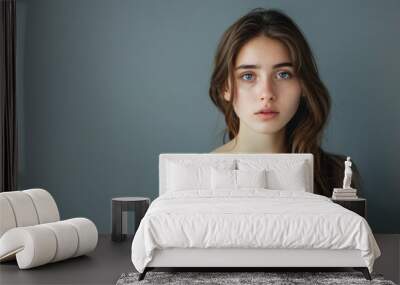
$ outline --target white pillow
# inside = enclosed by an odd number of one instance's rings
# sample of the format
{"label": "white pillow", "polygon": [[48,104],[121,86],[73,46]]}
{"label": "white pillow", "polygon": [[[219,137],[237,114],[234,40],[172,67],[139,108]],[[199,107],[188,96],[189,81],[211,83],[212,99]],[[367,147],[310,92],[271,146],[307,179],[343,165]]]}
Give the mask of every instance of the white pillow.
{"label": "white pillow", "polygon": [[238,188],[267,188],[267,172],[264,168],[260,170],[235,170],[236,173],[237,185]]}
{"label": "white pillow", "polygon": [[219,169],[211,168],[211,190],[225,189],[238,190],[241,188],[266,188],[267,184],[266,177],[266,169],[258,170],[239,170]]}
{"label": "white pillow", "polygon": [[211,189],[215,190],[220,189],[228,189],[233,190],[231,189],[236,189],[236,170],[233,170],[217,169],[213,167],[211,169]]}
{"label": "white pillow", "polygon": [[303,191],[305,192],[308,187],[308,177],[306,165],[304,161],[293,165],[293,168],[286,169],[283,171],[278,169],[274,169],[268,172],[268,185],[270,189],[288,190]]}
{"label": "white pillow", "polygon": [[274,160],[256,160],[248,159],[244,160],[238,159],[238,168],[242,170],[254,170],[267,169],[267,189],[282,190],[307,191],[307,189],[311,189],[309,180],[310,174],[308,165],[305,160],[288,160],[284,161]]}
{"label": "white pillow", "polygon": [[[211,189],[211,169],[212,165],[204,162],[199,163],[195,164],[188,161],[183,162],[175,161],[177,162],[169,161],[167,165],[167,191],[180,191],[198,189]],[[234,169],[235,166],[234,161],[218,161],[214,163],[215,167],[219,169]]]}

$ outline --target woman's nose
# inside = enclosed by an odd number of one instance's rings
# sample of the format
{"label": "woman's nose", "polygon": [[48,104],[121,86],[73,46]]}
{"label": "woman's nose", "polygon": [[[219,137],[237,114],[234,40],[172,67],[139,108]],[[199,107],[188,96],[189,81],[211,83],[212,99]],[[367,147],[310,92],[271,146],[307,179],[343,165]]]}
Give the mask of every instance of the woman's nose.
{"label": "woman's nose", "polygon": [[275,99],[275,89],[272,81],[266,80],[262,85],[261,91],[260,94],[260,99],[263,100],[271,100]]}

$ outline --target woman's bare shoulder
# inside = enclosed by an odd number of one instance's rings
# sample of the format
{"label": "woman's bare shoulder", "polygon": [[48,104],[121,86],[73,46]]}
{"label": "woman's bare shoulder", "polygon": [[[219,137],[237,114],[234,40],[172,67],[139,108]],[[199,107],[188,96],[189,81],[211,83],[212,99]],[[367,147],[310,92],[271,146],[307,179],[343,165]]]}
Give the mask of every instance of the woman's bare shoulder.
{"label": "woman's bare shoulder", "polygon": [[227,143],[218,147],[210,152],[211,153],[232,153],[232,146],[231,141]]}
{"label": "woman's bare shoulder", "polygon": [[210,153],[226,153],[226,149],[225,145],[223,145],[211,151]]}

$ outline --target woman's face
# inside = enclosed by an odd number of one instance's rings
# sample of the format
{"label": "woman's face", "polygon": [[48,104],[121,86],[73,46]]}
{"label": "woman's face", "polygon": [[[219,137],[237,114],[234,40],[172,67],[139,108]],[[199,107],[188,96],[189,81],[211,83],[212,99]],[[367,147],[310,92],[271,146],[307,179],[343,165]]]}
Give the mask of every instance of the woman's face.
{"label": "woman's face", "polygon": [[[244,126],[260,133],[271,134],[282,130],[294,115],[298,109],[301,93],[300,79],[294,73],[294,69],[291,61],[289,52],[285,45],[279,41],[264,36],[260,36],[250,40],[241,49],[236,60],[234,75],[236,81],[237,91],[233,104],[235,112],[240,120],[240,128]],[[270,108],[279,113],[270,119],[267,115],[257,114],[262,108]],[[224,99],[230,101],[231,95],[228,89],[224,94]]]}

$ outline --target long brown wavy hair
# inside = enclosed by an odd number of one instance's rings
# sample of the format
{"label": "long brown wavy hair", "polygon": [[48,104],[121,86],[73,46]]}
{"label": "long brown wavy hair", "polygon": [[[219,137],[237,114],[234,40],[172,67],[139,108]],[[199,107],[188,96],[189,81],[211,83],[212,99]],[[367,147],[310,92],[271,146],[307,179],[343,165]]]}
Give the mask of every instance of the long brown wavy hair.
{"label": "long brown wavy hair", "polygon": [[[239,131],[239,119],[234,111],[233,102],[236,95],[236,88],[234,70],[237,56],[242,47],[250,40],[261,35],[280,41],[288,48],[295,72],[300,80],[302,94],[297,112],[286,126],[285,133],[286,149],[291,153],[312,153],[314,157],[314,193],[327,196],[331,196],[334,187],[341,188],[344,175],[344,166],[345,156],[326,152],[320,147],[323,134],[323,130],[327,123],[331,106],[331,100],[327,89],[319,77],[317,66],[310,47],[298,26],[282,11],[274,9],[255,8],[232,24],[223,34],[218,45],[214,60],[214,67],[210,81],[209,94],[212,101],[224,115],[226,124],[225,133],[222,140],[224,144],[226,132],[229,136],[229,140],[235,138]],[[361,177],[353,161],[353,174],[351,187],[360,190]],[[223,94],[228,88],[230,82],[231,100],[225,102]]]}

